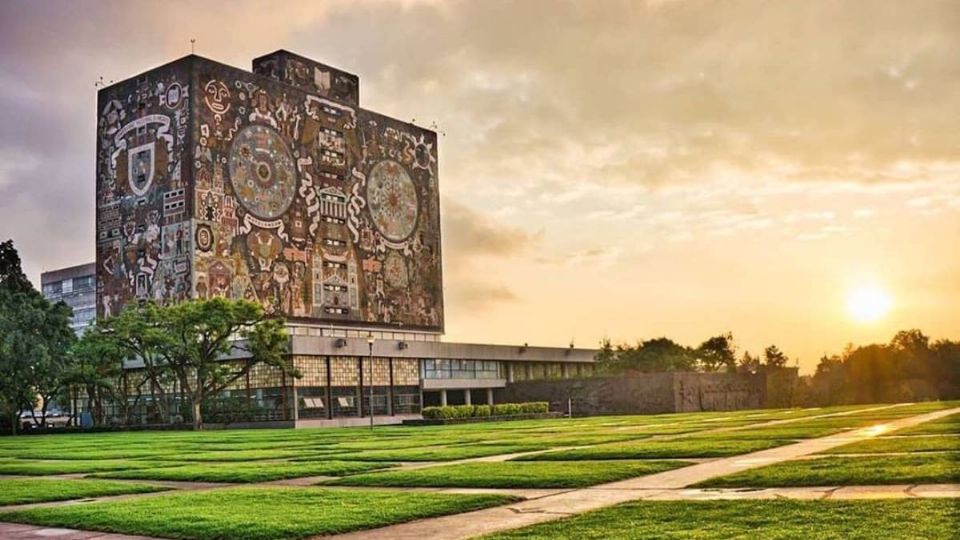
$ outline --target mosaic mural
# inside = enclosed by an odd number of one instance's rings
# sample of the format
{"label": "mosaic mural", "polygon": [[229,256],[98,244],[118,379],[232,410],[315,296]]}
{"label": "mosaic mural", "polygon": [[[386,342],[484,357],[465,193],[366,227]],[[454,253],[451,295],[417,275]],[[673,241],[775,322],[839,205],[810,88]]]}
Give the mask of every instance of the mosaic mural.
{"label": "mosaic mural", "polygon": [[135,299],[178,300],[189,297],[192,289],[191,264],[192,234],[186,194],[189,182],[189,71],[182,65],[158,69],[149,74],[120,83],[100,92],[98,103],[99,115],[97,130],[97,240],[98,314],[103,317],[115,314],[122,305]]}
{"label": "mosaic mural", "polygon": [[[256,60],[255,74],[192,57],[134,80],[102,90],[98,153],[98,263],[101,267],[102,314],[114,313],[119,305],[135,299],[155,298],[162,301],[219,296],[249,299],[287,317],[366,325],[442,330],[443,320],[436,133],[355,107],[359,83],[348,74],[282,52]],[[192,117],[183,103],[192,98]]]}

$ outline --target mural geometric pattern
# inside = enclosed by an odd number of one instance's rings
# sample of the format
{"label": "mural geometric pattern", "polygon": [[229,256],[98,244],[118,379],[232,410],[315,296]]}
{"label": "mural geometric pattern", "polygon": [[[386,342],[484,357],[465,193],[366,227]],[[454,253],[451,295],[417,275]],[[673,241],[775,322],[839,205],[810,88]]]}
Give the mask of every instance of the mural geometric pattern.
{"label": "mural geometric pattern", "polygon": [[255,61],[254,74],[192,56],[102,90],[99,96],[97,204],[99,312],[108,316],[130,301],[152,299],[162,302],[218,296],[249,299],[286,318],[349,325],[443,331],[443,313],[436,133],[358,107],[358,78],[282,51]]}

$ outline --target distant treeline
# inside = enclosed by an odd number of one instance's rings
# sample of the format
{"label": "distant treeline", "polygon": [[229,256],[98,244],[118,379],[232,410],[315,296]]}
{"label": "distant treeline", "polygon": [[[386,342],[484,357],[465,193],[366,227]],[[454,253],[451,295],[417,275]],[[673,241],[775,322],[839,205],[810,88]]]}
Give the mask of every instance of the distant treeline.
{"label": "distant treeline", "polygon": [[899,331],[888,344],[876,344],[856,347],[850,344],[841,354],[822,357],[814,375],[801,377],[797,397],[799,404],[822,405],[912,401],[960,398],[960,341],[941,340],[933,341],[918,329]]}
{"label": "distant treeline", "polygon": [[[889,343],[860,346],[849,345],[842,353],[821,358],[815,374],[799,377],[789,392],[791,404],[795,406],[814,406],[844,404],[912,401],[943,399],[960,399],[960,341],[941,340],[933,341],[919,330],[899,331]],[[646,373],[677,371],[715,372],[720,371],[754,373],[787,367],[789,358],[775,345],[768,346],[761,355],[754,355],[747,351],[738,356],[732,335],[728,333],[712,337],[695,347],[684,346],[664,337],[639,342],[635,345],[623,344],[614,346],[610,341],[604,341],[597,356],[599,374]]]}
{"label": "distant treeline", "polygon": [[679,344],[668,338],[662,337],[639,342],[635,345],[623,344],[615,346],[608,340],[604,340],[596,357],[598,364],[598,371],[602,374],[614,374],[628,372],[650,373],[680,371],[714,372],[721,371],[733,372],[738,371],[754,373],[766,366],[781,368],[787,366],[788,358],[777,346],[771,345],[764,350],[763,359],[746,351],[738,360],[732,334],[728,333],[709,338],[696,347],[690,347]]}

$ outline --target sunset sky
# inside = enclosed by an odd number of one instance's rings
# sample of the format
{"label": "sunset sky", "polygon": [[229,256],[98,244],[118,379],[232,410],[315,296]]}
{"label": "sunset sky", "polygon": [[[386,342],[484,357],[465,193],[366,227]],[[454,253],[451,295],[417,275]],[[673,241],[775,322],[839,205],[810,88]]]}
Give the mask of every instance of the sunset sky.
{"label": "sunset sky", "polygon": [[30,277],[38,283],[40,271],[93,260],[96,80],[121,80],[189,53],[192,37],[199,55],[249,70],[252,58],[283,48],[357,74],[361,79],[361,106],[439,130],[447,340],[594,347],[604,337],[623,342],[665,335],[692,346],[712,335],[731,330],[742,353],[776,343],[808,373],[824,352],[839,352],[847,342],[887,341],[897,329],[918,327],[935,337],[960,338],[960,1],[919,1],[558,1],[182,2],[7,2],[0,3],[0,240],[14,238]]}

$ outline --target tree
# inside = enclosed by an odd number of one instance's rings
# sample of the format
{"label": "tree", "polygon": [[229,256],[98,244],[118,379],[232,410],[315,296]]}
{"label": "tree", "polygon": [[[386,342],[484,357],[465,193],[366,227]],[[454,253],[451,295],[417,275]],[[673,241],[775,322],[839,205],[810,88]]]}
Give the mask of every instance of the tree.
{"label": "tree", "polygon": [[34,287],[22,271],[20,258],[12,240],[8,240],[0,243],[0,287],[14,293],[18,292],[23,293],[35,291]]}
{"label": "tree", "polygon": [[750,355],[749,351],[744,351],[738,367],[741,372],[753,374],[758,372],[761,365],[759,356]]}
{"label": "tree", "polygon": [[[116,342],[117,340],[99,325],[94,324],[86,329],[85,333],[73,346],[70,352],[73,362],[66,378],[68,384],[83,388],[95,424],[102,424],[106,422],[105,403],[111,403],[118,407],[124,423],[129,424],[134,410],[143,394],[143,387],[151,380],[143,369],[132,376],[133,381],[130,385],[131,376],[123,366],[128,352]],[[131,393],[134,397],[131,402]]]}
{"label": "tree", "polygon": [[735,347],[733,344],[733,337],[731,333],[727,333],[712,337],[703,342],[696,350],[696,355],[705,371],[717,371],[724,367],[729,371],[735,370],[736,364]]}
{"label": "tree", "polygon": [[36,398],[32,388],[32,362],[35,354],[42,351],[43,345],[33,328],[38,328],[43,318],[43,299],[26,293],[9,291],[5,286],[0,286],[0,408],[10,423],[12,434],[16,435],[22,409],[32,408]]}
{"label": "tree", "polygon": [[788,359],[786,355],[775,345],[769,345],[764,351],[764,362],[766,366],[776,368],[781,368],[786,366]]}
{"label": "tree", "polygon": [[679,344],[665,337],[660,337],[641,342],[635,346],[625,345],[619,345],[614,349],[608,340],[603,341],[601,349],[597,355],[597,359],[604,371],[617,373],[625,371],[637,371],[645,373],[651,373],[675,371],[688,371],[693,370],[695,363],[695,358],[690,349]]}
{"label": "tree", "polygon": [[32,356],[33,363],[31,367],[31,386],[40,399],[41,414],[39,420],[31,407],[31,416],[38,427],[46,427],[46,418],[50,403],[59,396],[66,382],[71,360],[69,349],[76,340],[76,335],[70,327],[72,309],[61,301],[52,305],[45,300],[38,306],[42,313],[42,318],[37,329],[39,341],[43,343],[42,350],[36,350]]}
{"label": "tree", "polygon": [[[142,306],[129,304],[116,316],[99,322],[97,339],[109,337],[110,347],[122,352],[122,356],[127,360],[140,362],[147,379],[151,384],[156,417],[165,422],[169,419],[169,414],[166,388],[171,376],[168,364],[169,351],[174,347],[174,338],[163,324],[162,308],[150,301]],[[93,347],[108,347],[98,343]]]}
{"label": "tree", "polygon": [[10,422],[14,435],[23,409],[34,410],[37,394],[43,397],[43,414],[38,424],[45,425],[45,413],[50,401],[59,391],[66,360],[66,351],[73,337],[69,327],[70,308],[61,303],[53,306],[35,290],[21,269],[19,257],[12,240],[0,243],[0,407]]}
{"label": "tree", "polygon": [[161,347],[166,366],[173,372],[180,384],[181,389],[191,402],[194,429],[202,429],[201,405],[206,398],[220,394],[227,386],[249,373],[255,365],[264,364],[280,368],[285,374],[300,375],[284,361],[288,342],[281,319],[267,316],[260,305],[248,301],[214,298],[209,300],[188,301],[157,309],[158,326],[169,339]]}

